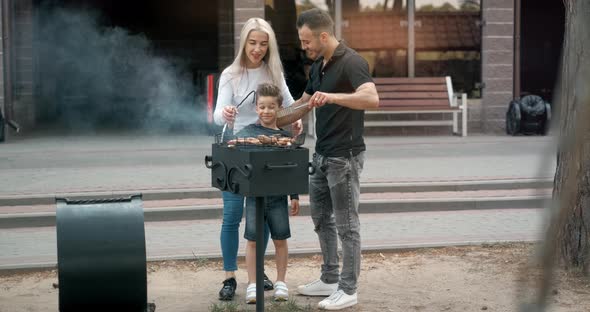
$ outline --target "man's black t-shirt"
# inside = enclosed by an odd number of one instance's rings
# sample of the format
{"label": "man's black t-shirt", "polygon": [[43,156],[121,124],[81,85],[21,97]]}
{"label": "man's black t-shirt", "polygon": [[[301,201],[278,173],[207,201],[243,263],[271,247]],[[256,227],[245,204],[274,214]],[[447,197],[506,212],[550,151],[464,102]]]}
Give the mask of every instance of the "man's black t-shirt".
{"label": "man's black t-shirt", "polygon": [[[315,152],[327,157],[346,157],[355,156],[366,149],[363,138],[364,122],[364,110],[356,110],[335,104],[327,103],[326,105],[316,108],[316,127],[317,137]],[[335,50],[331,59],[323,67],[323,56],[315,61],[311,67],[307,86],[305,92],[311,96],[317,91],[332,93],[353,93],[362,84],[373,81],[369,72],[367,62],[356,52],[341,42]]]}

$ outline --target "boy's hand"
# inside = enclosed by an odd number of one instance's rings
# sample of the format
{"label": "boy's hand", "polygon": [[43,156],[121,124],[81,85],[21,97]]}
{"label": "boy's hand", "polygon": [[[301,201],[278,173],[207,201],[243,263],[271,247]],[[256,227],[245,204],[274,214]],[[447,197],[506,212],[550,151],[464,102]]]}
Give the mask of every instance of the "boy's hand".
{"label": "boy's hand", "polygon": [[290,215],[293,216],[294,216],[298,215],[300,207],[298,199],[292,199],[291,202],[291,210]]}
{"label": "boy's hand", "polygon": [[296,136],[300,135],[303,131],[303,127],[302,120],[300,119],[298,120],[292,124],[292,127],[293,135]]}

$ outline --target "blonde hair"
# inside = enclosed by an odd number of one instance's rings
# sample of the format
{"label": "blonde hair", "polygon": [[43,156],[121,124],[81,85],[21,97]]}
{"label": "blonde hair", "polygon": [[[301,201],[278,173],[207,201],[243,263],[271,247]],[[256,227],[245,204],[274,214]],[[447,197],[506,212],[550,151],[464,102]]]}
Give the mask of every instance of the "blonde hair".
{"label": "blonde hair", "polygon": [[268,49],[262,61],[267,65],[266,70],[267,70],[272,83],[276,85],[282,85],[283,71],[278,49],[278,45],[275,34],[270,24],[262,18],[250,18],[244,25],[240,33],[239,48],[237,55],[232,64],[228,68],[234,81],[234,90],[237,90],[237,86],[239,86],[241,77],[244,72],[246,72],[247,56],[244,51],[248,36],[253,31],[260,31],[266,33],[268,36]]}

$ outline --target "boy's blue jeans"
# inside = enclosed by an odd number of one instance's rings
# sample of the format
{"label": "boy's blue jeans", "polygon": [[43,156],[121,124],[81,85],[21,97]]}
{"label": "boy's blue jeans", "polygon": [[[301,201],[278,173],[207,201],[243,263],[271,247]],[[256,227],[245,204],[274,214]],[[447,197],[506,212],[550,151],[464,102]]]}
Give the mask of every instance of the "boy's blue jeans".
{"label": "boy's blue jeans", "polygon": [[[223,202],[223,220],[220,237],[224,271],[235,271],[238,269],[237,264],[237,257],[239,245],[239,226],[243,216],[244,208],[244,196],[228,192],[222,192]],[[269,238],[269,229],[268,224],[265,224],[264,239],[264,249],[266,250]]]}
{"label": "boy's blue jeans", "polygon": [[[328,284],[339,283],[338,288],[351,296],[357,289],[357,281],[360,273],[361,249],[359,213],[358,213],[360,190],[359,177],[364,165],[364,151],[353,157],[326,157],[314,153],[312,163],[316,172],[310,176],[310,206],[312,219],[318,236],[323,257],[323,264],[321,268],[321,280]],[[341,239],[343,263],[341,274],[339,270],[338,238]]]}

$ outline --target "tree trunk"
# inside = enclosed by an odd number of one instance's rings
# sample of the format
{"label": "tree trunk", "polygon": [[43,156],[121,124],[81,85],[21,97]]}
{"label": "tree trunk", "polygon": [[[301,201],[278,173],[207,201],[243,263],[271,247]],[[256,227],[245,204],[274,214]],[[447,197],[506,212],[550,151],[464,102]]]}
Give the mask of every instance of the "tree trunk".
{"label": "tree trunk", "polygon": [[581,269],[588,274],[590,267],[590,18],[590,1],[584,0],[564,0],[566,12],[566,21],[561,73],[557,95],[555,99],[560,109],[559,116],[560,141],[557,158],[557,167],[554,185],[554,197],[558,202],[560,207],[557,243],[557,250],[559,257],[566,268]]}
{"label": "tree trunk", "polygon": [[401,12],[403,8],[403,1],[401,0],[394,0],[393,6],[392,10],[395,12]]}

